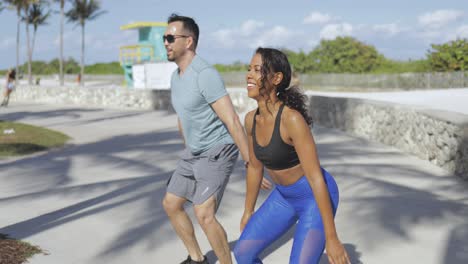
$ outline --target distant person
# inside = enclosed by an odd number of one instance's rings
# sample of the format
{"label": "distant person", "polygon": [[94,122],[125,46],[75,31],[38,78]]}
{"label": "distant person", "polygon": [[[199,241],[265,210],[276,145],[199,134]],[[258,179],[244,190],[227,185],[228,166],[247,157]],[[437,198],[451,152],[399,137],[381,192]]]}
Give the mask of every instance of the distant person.
{"label": "distant person", "polygon": [[[256,100],[258,108],[248,113],[245,118],[245,123],[249,147],[249,165],[247,169],[247,177],[245,207],[240,226],[242,233],[235,246],[234,253],[238,264],[262,263],[258,255],[294,225],[296,226],[289,264],[318,263],[325,247],[326,248],[329,262],[335,264],[350,264],[349,258],[345,249],[338,238],[334,222],[334,216],[337,210],[339,195],[337,185],[332,176],[320,166],[315,143],[309,127],[313,122],[308,114],[305,102],[307,97],[295,86],[291,86],[291,67],[285,54],[278,50],[267,48],[258,48],[252,59],[246,76],[248,96]],[[255,206],[265,167],[276,186],[260,208],[255,211]]]}
{"label": "distant person", "polygon": [[176,63],[178,67],[173,73],[171,79],[171,101],[178,117],[178,128],[185,142],[186,148],[182,154],[175,170],[168,182],[167,191],[163,200],[163,206],[175,231],[184,244],[188,252],[188,258],[181,263],[208,263],[207,257],[203,255],[195,235],[193,225],[183,206],[188,201],[192,202],[196,217],[220,263],[225,264],[232,263],[231,254],[225,230],[216,218],[215,214],[220,205],[223,194],[232,172],[240,151],[242,158],[247,165],[248,159],[247,139],[244,130],[219,73],[203,59],[196,54],[196,50],[199,37],[199,27],[192,18],[173,14],[168,19],[168,26],[163,36],[163,40],[167,53],[168,60]]}
{"label": "distant person", "polygon": [[12,70],[7,71],[6,78],[6,82],[4,96],[3,100],[0,106],[5,107],[7,107],[8,106],[11,93],[13,92],[15,88],[15,84],[16,72],[13,68]]}

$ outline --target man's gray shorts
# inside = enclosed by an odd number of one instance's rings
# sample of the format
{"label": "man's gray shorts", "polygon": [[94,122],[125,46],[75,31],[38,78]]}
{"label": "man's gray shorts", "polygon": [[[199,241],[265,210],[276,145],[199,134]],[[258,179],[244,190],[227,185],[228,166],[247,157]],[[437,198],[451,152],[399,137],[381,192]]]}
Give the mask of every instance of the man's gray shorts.
{"label": "man's gray shorts", "polygon": [[228,182],[239,154],[237,146],[233,144],[223,144],[217,145],[206,151],[197,155],[193,155],[189,149],[184,150],[178,163],[175,171],[168,182],[167,192],[186,199],[197,205],[201,204],[214,195],[216,200],[216,209],[219,206],[226,186]]}

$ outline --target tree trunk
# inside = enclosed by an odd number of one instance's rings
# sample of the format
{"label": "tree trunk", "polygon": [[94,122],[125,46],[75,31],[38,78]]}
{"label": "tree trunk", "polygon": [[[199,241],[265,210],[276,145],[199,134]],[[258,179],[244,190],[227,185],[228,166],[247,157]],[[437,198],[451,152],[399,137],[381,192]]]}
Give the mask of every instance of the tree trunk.
{"label": "tree trunk", "polygon": [[15,83],[18,87],[18,81],[20,73],[19,72],[19,55],[20,37],[20,21],[21,23],[20,9],[21,8],[17,7],[17,19],[18,19],[17,24],[17,28],[16,47],[16,72]]}
{"label": "tree trunk", "polygon": [[29,22],[29,19],[27,19],[25,23],[26,25],[26,36],[27,48],[28,66],[28,84],[31,85],[32,85],[32,74],[31,70],[32,52],[30,42]]}
{"label": "tree trunk", "polygon": [[64,80],[63,61],[63,41],[64,21],[64,0],[61,0],[60,3],[60,9],[61,7],[60,14],[60,49],[59,70],[59,74],[60,86],[63,86],[64,84]]}
{"label": "tree trunk", "polygon": [[83,86],[84,86],[84,68],[85,44],[85,23],[82,23],[82,35],[81,52],[81,72],[80,85]]}
{"label": "tree trunk", "polygon": [[34,28],[32,41],[31,50],[31,58],[34,51],[35,43],[37,29],[36,25]]}

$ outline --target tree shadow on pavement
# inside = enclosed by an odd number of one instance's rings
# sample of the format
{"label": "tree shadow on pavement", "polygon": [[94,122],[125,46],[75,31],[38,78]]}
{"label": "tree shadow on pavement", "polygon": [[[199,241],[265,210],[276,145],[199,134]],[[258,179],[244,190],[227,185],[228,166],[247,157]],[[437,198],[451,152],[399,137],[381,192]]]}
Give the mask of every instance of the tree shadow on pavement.
{"label": "tree shadow on pavement", "polygon": [[468,224],[464,223],[454,227],[451,231],[449,235],[448,241],[445,254],[444,259],[442,263],[459,264],[464,264],[468,263]]}
{"label": "tree shadow on pavement", "polygon": [[[15,181],[14,188],[2,193],[0,197],[0,206],[4,207],[11,203],[54,199],[61,200],[61,197],[75,202],[57,203],[58,207],[47,205],[39,210],[45,213],[0,228],[0,233],[5,233],[15,238],[22,239],[87,218],[104,214],[113,214],[127,207],[136,212],[125,217],[129,222],[124,228],[115,233],[113,241],[101,252],[101,256],[108,256],[119,253],[141,241],[148,240],[154,243],[162,242],[164,237],[174,237],[167,218],[160,204],[165,193],[166,183],[171,174],[180,151],[184,148],[179,135],[175,128],[169,130],[116,136],[95,142],[70,146],[66,148],[24,158],[4,161],[0,164],[0,179]],[[90,162],[78,176],[90,182],[69,185],[78,179],[71,170],[78,159],[85,159]],[[112,171],[103,177],[98,174],[100,166]],[[141,209],[129,206],[137,202]],[[129,155],[136,152],[144,155]],[[94,235],[89,234],[91,240]]]}

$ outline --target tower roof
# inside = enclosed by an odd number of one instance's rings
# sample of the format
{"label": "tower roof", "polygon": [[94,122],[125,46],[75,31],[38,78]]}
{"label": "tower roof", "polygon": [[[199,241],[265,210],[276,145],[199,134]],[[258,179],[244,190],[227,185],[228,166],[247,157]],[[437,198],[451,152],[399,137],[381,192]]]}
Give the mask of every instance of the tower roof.
{"label": "tower roof", "polygon": [[129,24],[121,26],[119,30],[135,29],[146,27],[167,27],[168,24],[165,22],[134,22]]}

